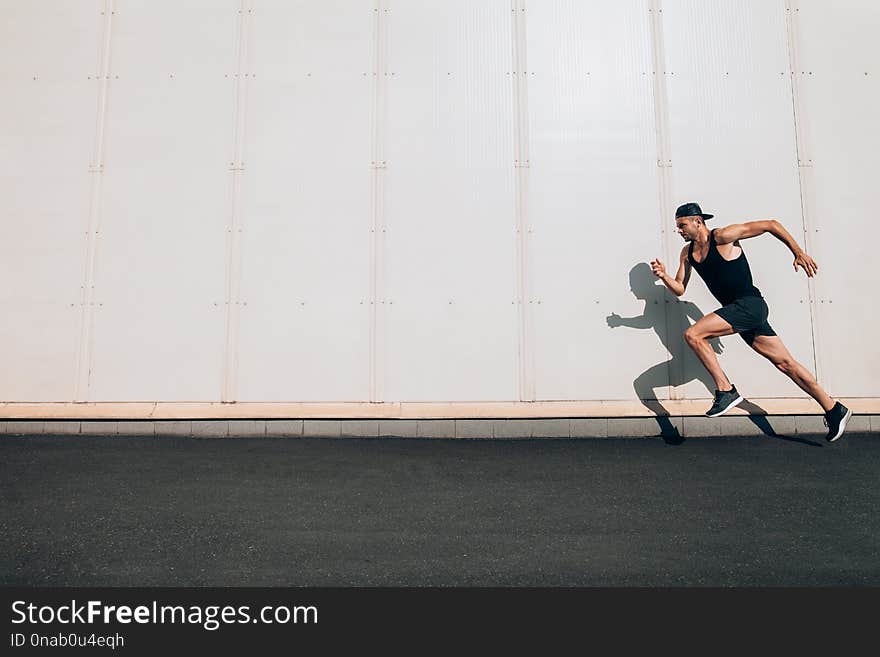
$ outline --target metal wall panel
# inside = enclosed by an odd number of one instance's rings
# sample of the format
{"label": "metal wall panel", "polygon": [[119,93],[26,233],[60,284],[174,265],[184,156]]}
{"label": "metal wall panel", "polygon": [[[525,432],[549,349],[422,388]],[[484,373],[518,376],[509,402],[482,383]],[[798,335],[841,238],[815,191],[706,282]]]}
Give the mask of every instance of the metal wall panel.
{"label": "metal wall panel", "polygon": [[7,401],[71,401],[73,397],[78,343],[90,186],[89,159],[92,153],[97,86],[96,74],[100,24],[100,2],[71,3],[58,0],[38,3],[0,2],[0,86],[4,100],[0,105],[0,216],[2,235],[0,242],[0,301],[4,315],[0,326],[0,399]]}
{"label": "metal wall panel", "polygon": [[[528,222],[529,230],[529,270],[534,296],[536,385],[538,399],[634,399],[634,384],[645,370],[668,361],[664,302],[668,297],[656,285],[647,263],[662,254],[659,226],[657,148],[654,123],[649,15],[646,2],[590,3],[561,0],[528,5],[528,62],[530,149]],[[666,396],[668,384],[667,369],[662,365],[651,382],[660,398]],[[607,323],[610,315],[641,319],[613,328]]]}
{"label": "metal wall panel", "polygon": [[95,288],[94,350],[89,398],[93,400],[219,400],[224,348],[226,228],[230,206],[230,167],[232,150],[235,53],[233,49],[239,2],[151,0],[147,2],[117,2],[112,33],[110,87],[105,133],[105,156]]}
{"label": "metal wall panel", "polygon": [[373,6],[357,0],[338,0],[334,2],[261,2],[257,4],[251,37],[250,64],[254,77],[249,84],[243,184],[243,229],[242,308],[239,353],[239,400],[364,401],[369,399],[370,355],[370,294],[371,112],[373,93]]}
{"label": "metal wall panel", "polygon": [[[667,57],[666,79],[669,92],[670,134],[675,203],[696,201],[714,217],[709,228],[750,220],[776,218],[803,245],[803,230],[791,90],[788,69],[784,4],[759,0],[663,0],[663,23]],[[805,274],[792,271],[792,257],[784,245],[768,234],[743,243],[755,281],[770,306],[770,322],[794,356],[812,370],[814,366],[808,284]],[[719,359],[728,375],[745,396],[801,397],[805,394],[735,336],[722,339],[726,353]],[[704,314],[715,310],[718,306],[695,272],[686,295]],[[702,383],[693,382],[679,391],[689,398],[709,394]]]}
{"label": "metal wall panel", "polygon": [[808,172],[812,247],[821,271],[816,280],[816,327],[822,382],[833,396],[877,396],[878,390],[876,373],[880,367],[880,353],[875,328],[880,322],[880,308],[877,303],[880,278],[875,262],[872,236],[876,230],[876,193],[880,133],[876,126],[880,111],[880,50],[877,46],[877,36],[880,31],[880,4],[872,0],[819,1],[801,0],[797,4],[795,30],[799,56],[798,79],[804,117],[803,128]]}
{"label": "metal wall panel", "polygon": [[385,206],[385,322],[384,399],[407,401],[430,400],[517,400],[518,313],[516,303],[516,225],[514,204],[513,99],[511,84],[511,5],[507,0],[474,3],[463,0],[442,3],[424,0],[389,3]]}
{"label": "metal wall panel", "polygon": [[[149,0],[0,0],[0,84],[5,101],[0,107],[0,295],[5,321],[0,324],[0,401],[478,401],[708,397],[711,381],[681,340],[686,325],[718,306],[695,274],[684,299],[674,299],[651,276],[647,262],[660,255],[674,274],[679,247],[671,210],[691,200],[717,215],[710,226],[769,217],[779,219],[820,263],[820,276],[812,283],[793,271],[786,247],[768,235],[744,243],[755,277],[771,308],[770,320],[791,350],[835,396],[876,396],[880,350],[872,340],[879,275],[868,267],[873,183],[880,138],[874,124],[880,112],[880,6],[872,0],[625,0],[619,1],[431,0]],[[748,398],[805,396],[737,337],[729,337],[720,362]]]}

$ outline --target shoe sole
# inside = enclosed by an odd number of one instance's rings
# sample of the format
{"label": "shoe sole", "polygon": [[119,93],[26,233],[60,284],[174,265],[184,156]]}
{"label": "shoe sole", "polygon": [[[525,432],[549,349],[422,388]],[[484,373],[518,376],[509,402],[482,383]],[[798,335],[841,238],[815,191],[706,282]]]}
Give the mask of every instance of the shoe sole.
{"label": "shoe sole", "polygon": [[726,407],[722,410],[714,414],[705,414],[709,417],[712,418],[720,416],[724,414],[741,402],[745,399],[741,396],[737,396],[739,397],[732,402]]}
{"label": "shoe sole", "polygon": [[842,419],[837,432],[835,436],[828,439],[828,442],[833,442],[837,440],[844,433],[846,425],[848,421],[852,415],[852,411],[848,410],[844,417]]}

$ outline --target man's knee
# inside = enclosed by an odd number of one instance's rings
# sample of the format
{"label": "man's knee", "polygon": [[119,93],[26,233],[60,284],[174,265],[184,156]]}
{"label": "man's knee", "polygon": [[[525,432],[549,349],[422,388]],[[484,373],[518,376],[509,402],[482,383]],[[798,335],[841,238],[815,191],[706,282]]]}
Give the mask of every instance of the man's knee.
{"label": "man's knee", "polygon": [[693,325],[684,331],[684,339],[689,345],[693,346],[699,343],[703,338],[703,337],[698,330],[697,331]]}

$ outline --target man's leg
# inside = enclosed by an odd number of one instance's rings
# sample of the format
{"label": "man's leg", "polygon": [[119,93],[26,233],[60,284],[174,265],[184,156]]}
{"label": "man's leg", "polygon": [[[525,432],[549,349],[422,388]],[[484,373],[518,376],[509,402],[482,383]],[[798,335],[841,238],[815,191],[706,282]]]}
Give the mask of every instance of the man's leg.
{"label": "man's leg", "polygon": [[723,391],[731,390],[732,386],[728,378],[719,365],[716,354],[709,342],[710,338],[732,335],[736,332],[729,323],[715,313],[708,313],[685,331],[684,336],[686,341],[708,371],[715,383],[716,389]]}
{"label": "man's leg", "polygon": [[779,337],[775,336],[757,335],[751,344],[754,350],[769,360],[782,372],[791,378],[793,382],[817,401],[826,413],[834,407],[834,401],[817,382],[814,376],[801,364],[793,358]]}

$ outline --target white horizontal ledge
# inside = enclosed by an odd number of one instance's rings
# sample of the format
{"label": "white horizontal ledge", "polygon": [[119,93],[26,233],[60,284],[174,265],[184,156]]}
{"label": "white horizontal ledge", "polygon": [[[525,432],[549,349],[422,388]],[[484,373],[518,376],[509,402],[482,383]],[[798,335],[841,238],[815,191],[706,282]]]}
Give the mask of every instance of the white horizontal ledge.
{"label": "white horizontal ledge", "polygon": [[[255,402],[233,403],[207,402],[148,402],[42,403],[10,402],[0,403],[0,419],[117,419],[140,420],[196,419],[418,419],[485,418],[574,418],[655,417],[654,413],[639,402],[628,400],[601,401],[481,402],[389,402],[379,403],[357,402]],[[812,399],[790,398],[749,399],[754,406],[733,409],[727,415],[748,415],[757,406],[767,415],[820,415],[822,410]],[[670,416],[703,416],[712,401],[704,399],[690,400],[659,400]],[[880,398],[841,398],[841,402],[858,414],[880,414]]]}

